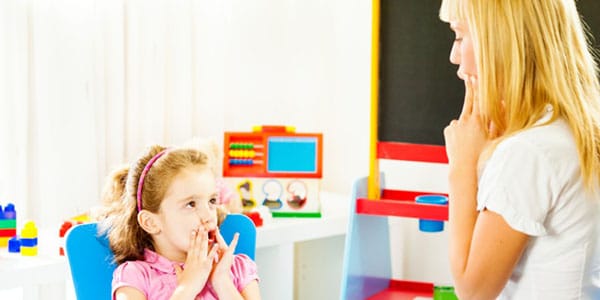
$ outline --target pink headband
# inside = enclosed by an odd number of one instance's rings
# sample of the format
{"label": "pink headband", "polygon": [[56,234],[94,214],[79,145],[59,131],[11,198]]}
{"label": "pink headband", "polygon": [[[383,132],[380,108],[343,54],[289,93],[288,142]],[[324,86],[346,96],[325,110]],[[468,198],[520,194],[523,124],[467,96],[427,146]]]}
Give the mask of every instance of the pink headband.
{"label": "pink headband", "polygon": [[144,168],[141,175],[138,183],[137,194],[137,204],[138,212],[142,210],[142,193],[145,176],[146,176],[152,166],[155,162],[157,160],[167,152],[167,149],[164,150],[156,154],[155,156],[151,158]]}

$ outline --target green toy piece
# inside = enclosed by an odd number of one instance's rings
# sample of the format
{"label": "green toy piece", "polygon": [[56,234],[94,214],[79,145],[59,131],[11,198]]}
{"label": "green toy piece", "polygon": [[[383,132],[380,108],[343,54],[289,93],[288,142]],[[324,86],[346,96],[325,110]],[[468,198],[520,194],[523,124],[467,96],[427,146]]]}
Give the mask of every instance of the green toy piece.
{"label": "green toy piece", "polygon": [[454,292],[454,287],[450,286],[435,286],[434,289],[434,295],[433,299],[436,300],[458,300],[458,299]]}

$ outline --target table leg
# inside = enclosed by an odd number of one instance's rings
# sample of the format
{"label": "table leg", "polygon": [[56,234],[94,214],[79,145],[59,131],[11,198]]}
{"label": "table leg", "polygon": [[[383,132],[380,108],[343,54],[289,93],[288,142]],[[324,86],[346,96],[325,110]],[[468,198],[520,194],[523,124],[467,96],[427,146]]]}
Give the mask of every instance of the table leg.
{"label": "table leg", "polygon": [[275,246],[261,248],[257,249],[256,256],[256,261],[258,268],[258,272],[260,279],[259,283],[262,299],[294,299],[294,243],[287,243]]}

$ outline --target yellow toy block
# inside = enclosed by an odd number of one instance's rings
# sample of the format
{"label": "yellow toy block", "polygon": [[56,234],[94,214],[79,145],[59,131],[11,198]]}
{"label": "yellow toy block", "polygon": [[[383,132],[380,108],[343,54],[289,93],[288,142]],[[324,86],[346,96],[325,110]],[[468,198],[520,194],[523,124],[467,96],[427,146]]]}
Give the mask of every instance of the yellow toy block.
{"label": "yellow toy block", "polygon": [[36,227],[34,222],[32,221],[28,221],[25,225],[21,232],[21,234],[20,238],[37,238],[38,236],[38,232],[37,227]]}
{"label": "yellow toy block", "polygon": [[22,256],[37,256],[38,252],[38,248],[37,246],[33,247],[25,247],[21,246],[20,251]]}
{"label": "yellow toy block", "polygon": [[7,247],[8,245],[8,241],[11,239],[8,237],[1,237],[0,240],[0,247]]}
{"label": "yellow toy block", "polygon": [[75,222],[87,223],[91,221],[91,218],[88,213],[85,213],[78,215],[71,218],[70,220],[77,221]]}

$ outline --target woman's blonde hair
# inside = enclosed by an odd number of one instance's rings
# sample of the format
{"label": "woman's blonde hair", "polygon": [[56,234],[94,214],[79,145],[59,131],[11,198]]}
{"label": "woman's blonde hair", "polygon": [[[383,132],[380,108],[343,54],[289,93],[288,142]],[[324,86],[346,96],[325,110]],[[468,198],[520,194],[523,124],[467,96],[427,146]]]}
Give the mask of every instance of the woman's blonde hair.
{"label": "woman's blonde hair", "polygon": [[[117,169],[109,176],[103,192],[103,201],[107,208],[103,214],[103,229],[107,232],[110,246],[114,254],[115,263],[120,263],[131,260],[143,260],[145,247],[154,251],[152,237],[138,224],[137,217],[138,212],[137,199],[138,183],[143,170],[151,159],[167,148],[156,145],[150,147],[145,153],[130,166],[125,166]],[[207,161],[207,155],[197,149],[176,148],[170,149],[153,164],[144,178],[141,201],[142,209],[157,213],[163,198],[174,177],[182,170],[193,167],[208,168]]]}
{"label": "woman's blonde hair", "polygon": [[586,36],[586,31],[577,11],[574,0],[443,0],[439,17],[445,21],[463,21],[468,25],[473,41],[478,70],[478,96],[482,120],[486,124],[493,122],[502,135],[499,140],[531,127],[544,115],[547,103],[553,107],[554,115],[547,123],[562,117],[569,124],[576,142],[580,160],[582,174],[586,187],[594,189],[600,181],[600,85],[598,79],[598,68],[593,56],[594,51]]}

